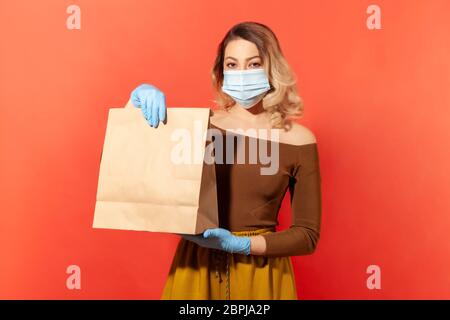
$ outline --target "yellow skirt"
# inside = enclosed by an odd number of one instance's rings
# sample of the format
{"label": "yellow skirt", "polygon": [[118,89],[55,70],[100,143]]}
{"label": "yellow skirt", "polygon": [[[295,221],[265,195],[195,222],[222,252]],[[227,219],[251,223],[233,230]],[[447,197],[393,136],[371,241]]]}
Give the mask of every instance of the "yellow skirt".
{"label": "yellow skirt", "polygon": [[[163,291],[161,300],[178,300],[182,299],[191,300],[243,300],[266,299],[270,300],[279,299],[297,299],[297,294],[291,257],[269,257],[258,255],[231,254],[224,251],[202,247],[191,241],[182,238],[177,247]],[[236,236],[252,236],[266,233],[275,232],[271,227],[252,231],[231,232]]]}

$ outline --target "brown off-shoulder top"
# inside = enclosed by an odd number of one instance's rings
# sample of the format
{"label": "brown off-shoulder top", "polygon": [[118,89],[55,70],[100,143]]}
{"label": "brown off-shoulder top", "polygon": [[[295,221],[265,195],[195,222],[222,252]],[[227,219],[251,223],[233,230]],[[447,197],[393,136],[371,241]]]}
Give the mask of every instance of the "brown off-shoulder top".
{"label": "brown off-shoulder top", "polygon": [[[291,226],[284,230],[262,234],[266,242],[266,256],[286,256],[305,255],[313,253],[319,240],[321,224],[321,180],[317,142],[299,145],[276,142],[238,133],[218,127],[210,122],[209,129],[222,134],[222,157],[217,157],[219,153],[215,152],[215,164],[217,187],[217,197],[219,209],[219,227],[234,231],[245,231],[271,227],[275,228],[278,224],[278,216],[280,207],[285,194],[289,190],[291,206]],[[261,168],[271,166],[260,161],[250,163],[249,150],[251,143],[259,148],[266,148],[266,154],[270,156],[278,154],[278,160],[277,170],[271,174],[262,174]],[[239,163],[238,158],[239,150],[245,154],[245,159],[244,163]],[[228,159],[233,159],[232,163],[227,162],[227,156],[230,152],[234,152]],[[217,140],[212,139],[215,148]]]}

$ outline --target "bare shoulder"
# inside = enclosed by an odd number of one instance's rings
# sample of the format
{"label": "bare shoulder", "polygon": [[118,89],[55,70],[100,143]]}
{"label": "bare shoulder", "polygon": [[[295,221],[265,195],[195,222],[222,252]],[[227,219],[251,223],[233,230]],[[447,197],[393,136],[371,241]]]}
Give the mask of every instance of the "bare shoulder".
{"label": "bare shoulder", "polygon": [[315,143],[317,142],[316,138],[313,132],[308,128],[304,126],[294,122],[292,122],[292,125],[289,131],[282,131],[280,134],[280,142],[296,145],[301,145]]}

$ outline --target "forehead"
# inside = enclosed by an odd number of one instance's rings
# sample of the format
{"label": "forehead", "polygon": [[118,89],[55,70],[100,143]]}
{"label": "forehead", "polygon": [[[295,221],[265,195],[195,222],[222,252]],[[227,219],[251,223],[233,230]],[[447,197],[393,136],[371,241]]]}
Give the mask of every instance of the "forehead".
{"label": "forehead", "polygon": [[248,57],[258,55],[259,53],[257,46],[252,42],[242,39],[236,39],[229,42],[225,49],[225,58],[229,56],[231,56],[238,59],[244,59]]}

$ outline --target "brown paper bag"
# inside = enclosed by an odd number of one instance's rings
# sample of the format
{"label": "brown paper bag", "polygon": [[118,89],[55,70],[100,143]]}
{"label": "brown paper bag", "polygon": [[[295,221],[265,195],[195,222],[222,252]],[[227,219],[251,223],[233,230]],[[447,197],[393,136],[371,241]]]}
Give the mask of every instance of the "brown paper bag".
{"label": "brown paper bag", "polygon": [[[109,112],[105,139],[101,158],[93,227],[98,228],[146,231],[191,234],[201,234],[205,229],[218,227],[218,217],[216,180],[214,163],[204,161],[206,145],[211,142],[207,140],[206,132],[209,125],[210,108],[167,108],[167,124],[160,123],[158,128],[152,128],[145,119],[140,108],[136,108],[129,102],[125,108],[111,108]],[[174,138],[181,137],[185,138],[190,135],[191,139],[184,139],[184,144]],[[179,163],[183,158],[187,163]]]}

